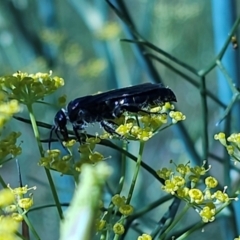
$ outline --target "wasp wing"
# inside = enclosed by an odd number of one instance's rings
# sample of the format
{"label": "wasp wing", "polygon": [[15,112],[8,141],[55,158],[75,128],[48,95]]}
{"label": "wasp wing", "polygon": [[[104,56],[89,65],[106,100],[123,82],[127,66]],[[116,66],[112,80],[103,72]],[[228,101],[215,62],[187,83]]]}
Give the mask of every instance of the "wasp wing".
{"label": "wasp wing", "polygon": [[83,105],[81,106],[94,104],[111,100],[118,100],[125,97],[137,96],[147,94],[151,94],[152,91],[160,90],[162,95],[167,95],[162,97],[166,97],[169,101],[176,101],[176,97],[172,90],[168,88],[166,88],[161,84],[146,83],[138,85],[117,89],[116,89],[94,95],[90,95],[83,97],[78,98],[71,102],[79,103],[79,104]]}

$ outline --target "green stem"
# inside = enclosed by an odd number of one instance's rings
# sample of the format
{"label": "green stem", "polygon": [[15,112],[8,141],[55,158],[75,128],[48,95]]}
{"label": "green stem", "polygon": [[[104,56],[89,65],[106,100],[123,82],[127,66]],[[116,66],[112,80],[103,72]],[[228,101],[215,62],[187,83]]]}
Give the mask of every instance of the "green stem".
{"label": "green stem", "polygon": [[29,220],[26,214],[22,214],[23,212],[21,208],[18,208],[19,213],[22,215],[24,220],[28,227],[31,231],[35,238],[35,239],[39,240],[41,239],[35,229],[31,222]]}
{"label": "green stem", "polygon": [[[44,157],[44,150],[41,143],[40,138],[40,137],[37,125],[36,120],[33,113],[32,105],[30,104],[26,106],[28,109],[31,122],[35,137],[37,141],[38,146],[41,157]],[[45,168],[44,167],[47,177],[55,203],[56,203],[57,208],[60,218],[60,219],[64,219],[63,214],[61,206],[57,193],[52,177],[49,169]]]}
{"label": "green stem", "polygon": [[203,122],[202,120],[203,128],[202,146],[203,150],[203,159],[206,159],[206,168],[208,168],[208,152],[209,148],[208,133],[208,109],[206,91],[206,81],[205,77],[202,77],[201,80],[200,89],[201,99],[202,105],[201,103],[202,109],[202,114]]}
{"label": "green stem", "polygon": [[136,183],[136,182],[138,175],[141,165],[142,158],[143,152],[144,147],[145,143],[144,141],[140,141],[140,145],[139,152],[136,164],[135,170],[132,181],[129,191],[128,196],[126,202],[126,204],[128,204],[132,201],[131,200],[133,193]]}
{"label": "green stem", "polygon": [[[136,183],[139,171],[141,167],[141,163],[142,159],[143,151],[145,143],[144,141],[140,141],[140,146],[138,156],[136,163],[135,171],[133,177],[129,191],[128,196],[126,202],[126,204],[129,204],[131,201],[133,193]],[[122,216],[119,221],[119,223],[124,224],[124,222],[126,218],[126,216]],[[120,235],[116,234],[115,235],[113,240],[118,240],[120,237]]]}
{"label": "green stem", "polygon": [[0,184],[1,184],[3,188],[7,188],[7,185],[3,179],[1,175],[0,176]]}
{"label": "green stem", "polygon": [[181,213],[181,214],[178,215],[175,219],[168,227],[164,233],[160,236],[159,240],[163,240],[166,239],[167,234],[171,231],[174,227],[181,219],[186,213],[190,207],[187,203],[184,208]]}
{"label": "green stem", "polygon": [[[119,186],[117,192],[118,193],[120,193],[122,191],[125,179],[126,163],[126,156],[123,152],[121,155],[121,177],[119,181]],[[124,140],[123,144],[122,149],[127,150],[127,144]]]}

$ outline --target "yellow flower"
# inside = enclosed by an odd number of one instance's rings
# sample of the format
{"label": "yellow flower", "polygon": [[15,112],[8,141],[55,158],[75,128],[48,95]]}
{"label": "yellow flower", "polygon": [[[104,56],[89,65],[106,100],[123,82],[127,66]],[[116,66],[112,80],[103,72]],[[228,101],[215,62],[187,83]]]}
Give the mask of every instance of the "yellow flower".
{"label": "yellow flower", "polygon": [[7,214],[9,214],[17,211],[17,206],[14,204],[10,204],[12,205],[9,205],[4,208],[4,212]]}
{"label": "yellow flower", "polygon": [[47,153],[49,157],[54,158],[58,158],[60,156],[61,152],[59,149],[53,149],[51,150],[47,150]]}
{"label": "yellow flower", "polygon": [[119,126],[116,130],[117,133],[123,136],[127,136],[131,131],[131,129],[133,126],[133,124],[131,123],[126,123],[128,124],[123,124]]}
{"label": "yellow flower", "polygon": [[63,145],[68,148],[69,148],[75,145],[76,144],[76,140],[74,139],[72,139],[66,142],[64,140]]}
{"label": "yellow flower", "polygon": [[16,240],[15,232],[17,231],[19,224],[18,222],[14,220],[11,216],[5,216],[7,217],[2,217],[0,220],[0,239],[3,240]]}
{"label": "yellow flower", "polygon": [[205,183],[208,188],[214,188],[218,185],[218,181],[213,177],[210,176],[205,179]]}
{"label": "yellow flower", "polygon": [[0,232],[0,240],[17,240],[20,239],[16,237],[15,233],[4,232]]}
{"label": "yellow flower", "polygon": [[134,210],[132,206],[127,204],[125,205],[121,205],[119,208],[119,212],[124,215],[127,216],[133,213],[133,209]]}
{"label": "yellow flower", "polygon": [[70,167],[70,165],[68,161],[65,161],[61,159],[57,160],[56,160],[51,163],[51,167],[59,172],[63,173],[67,173],[69,171]]}
{"label": "yellow flower", "polygon": [[0,193],[0,207],[4,207],[13,203],[15,199],[14,195],[11,190],[6,188],[6,189],[1,190]]}
{"label": "yellow flower", "polygon": [[106,225],[106,220],[101,220],[97,221],[96,227],[97,231],[99,231],[103,230]]}
{"label": "yellow flower", "polygon": [[140,235],[137,240],[152,240],[152,237],[150,235],[144,233],[143,235],[142,233],[141,237]]}
{"label": "yellow flower", "polygon": [[178,122],[178,121],[182,121],[186,119],[186,117],[182,112],[178,111],[171,111],[169,114],[169,115],[172,119],[172,123],[174,124]]}
{"label": "yellow flower", "polygon": [[206,169],[202,166],[195,166],[194,168],[190,168],[190,171],[196,175],[200,175],[198,176],[202,175],[205,175],[206,173],[209,169]]}
{"label": "yellow flower", "polygon": [[234,147],[230,145],[227,145],[226,148],[227,151],[230,156],[234,154]]}
{"label": "yellow flower", "polygon": [[185,179],[183,177],[179,176],[174,176],[172,179],[172,181],[176,186],[181,187],[185,184]]}
{"label": "yellow flower", "polygon": [[171,176],[172,172],[171,170],[166,168],[163,168],[159,170],[158,169],[157,173],[159,177],[166,180],[167,179]]}
{"label": "yellow flower", "polygon": [[209,206],[205,206],[199,214],[202,218],[202,221],[205,222],[205,223],[214,221],[216,212],[216,209],[214,208],[210,208]]}
{"label": "yellow flower", "polygon": [[25,209],[23,210],[27,210],[32,207],[33,203],[33,199],[31,198],[21,198],[23,199],[19,199],[18,202],[19,207]]}
{"label": "yellow flower", "polygon": [[89,156],[89,160],[95,163],[96,163],[103,160],[104,158],[104,156],[98,152],[93,152],[95,153],[91,153]]}
{"label": "yellow flower", "polygon": [[189,192],[189,188],[185,187],[183,188],[179,188],[177,191],[177,196],[181,198],[186,198],[187,197]]}
{"label": "yellow flower", "polygon": [[119,207],[125,204],[125,199],[126,201],[125,197],[122,197],[118,194],[114,195],[112,198],[112,202],[114,205]]}
{"label": "yellow flower", "polygon": [[137,137],[138,139],[143,141],[147,141],[153,136],[153,132],[146,128],[147,129],[139,129],[138,134],[137,132]]}
{"label": "yellow flower", "polygon": [[217,140],[219,140],[222,145],[226,146],[227,145],[225,135],[225,133],[221,132],[219,133],[214,135],[214,139]]}
{"label": "yellow flower", "polygon": [[230,142],[236,143],[239,147],[240,141],[240,133],[234,133],[230,135],[230,136],[226,139]]}
{"label": "yellow flower", "polygon": [[20,147],[16,145],[17,141],[17,138],[22,134],[18,132],[11,132],[10,134],[5,137],[5,138],[0,140],[0,159],[4,159],[7,156],[11,154],[12,156],[16,156],[20,154],[21,154],[21,149]]}
{"label": "yellow flower", "polygon": [[191,200],[191,202],[196,202],[198,204],[203,202],[204,198],[203,199],[203,194],[201,190],[194,188],[192,189],[190,189],[188,193],[189,196]]}
{"label": "yellow flower", "polygon": [[22,222],[23,220],[23,216],[21,214],[17,213],[14,213],[10,216],[17,222]]}
{"label": "yellow flower", "polygon": [[28,189],[28,185],[23,186],[25,187],[20,187],[12,189],[8,183],[8,188],[10,189],[17,199],[22,198],[22,196],[28,192],[30,190],[36,190],[36,186],[29,188]]}
{"label": "yellow flower", "polygon": [[165,186],[162,186],[162,189],[167,192],[172,194],[173,195],[175,194],[175,190],[176,192],[179,188],[178,186],[174,184],[171,180],[166,180],[165,182]]}
{"label": "yellow flower", "polygon": [[221,203],[228,202],[229,201],[229,197],[226,193],[219,190],[212,195],[212,198],[216,198],[218,201],[223,202]]}
{"label": "yellow flower", "polygon": [[125,229],[123,225],[119,223],[117,223],[113,226],[113,230],[115,234],[122,235],[125,231]]}
{"label": "yellow flower", "polygon": [[178,166],[177,164],[176,171],[183,175],[185,175],[190,172],[190,168],[189,165],[187,165],[179,164]]}

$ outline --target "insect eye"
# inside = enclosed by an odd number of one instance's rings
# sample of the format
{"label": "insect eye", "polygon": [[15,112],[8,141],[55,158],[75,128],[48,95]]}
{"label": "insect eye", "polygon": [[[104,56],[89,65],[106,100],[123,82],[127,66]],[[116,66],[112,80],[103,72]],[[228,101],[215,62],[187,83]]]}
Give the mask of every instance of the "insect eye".
{"label": "insect eye", "polygon": [[60,112],[59,110],[55,116],[54,121],[55,125],[61,129],[61,128],[65,127],[67,123],[67,119],[65,114],[61,109]]}

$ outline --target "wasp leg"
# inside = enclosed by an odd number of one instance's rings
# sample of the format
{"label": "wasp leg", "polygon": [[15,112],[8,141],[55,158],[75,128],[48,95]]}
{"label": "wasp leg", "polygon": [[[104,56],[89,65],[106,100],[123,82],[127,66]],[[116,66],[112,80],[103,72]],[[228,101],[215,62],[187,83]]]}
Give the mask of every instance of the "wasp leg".
{"label": "wasp leg", "polygon": [[100,122],[101,126],[103,127],[105,131],[111,134],[115,134],[119,136],[122,136],[116,132],[115,129],[116,123],[115,123],[111,121],[108,121],[104,120]]}
{"label": "wasp leg", "polygon": [[76,137],[79,143],[82,144],[83,142],[80,137],[79,132],[78,134],[79,127],[74,125],[73,126],[73,130]]}
{"label": "wasp leg", "polygon": [[108,120],[109,121],[104,120],[100,122],[101,126],[103,127],[105,131],[112,135],[114,134],[121,138],[122,138],[122,139],[127,141],[127,143],[129,143],[127,139],[123,136],[120,134],[116,132],[116,130],[115,126],[119,126],[117,124]]}
{"label": "wasp leg", "polygon": [[145,110],[144,110],[137,105],[119,105],[121,106],[116,106],[113,112],[114,116],[118,117],[121,116],[122,113],[126,111],[128,112],[135,113],[141,112],[149,114],[152,114],[152,112]]}

